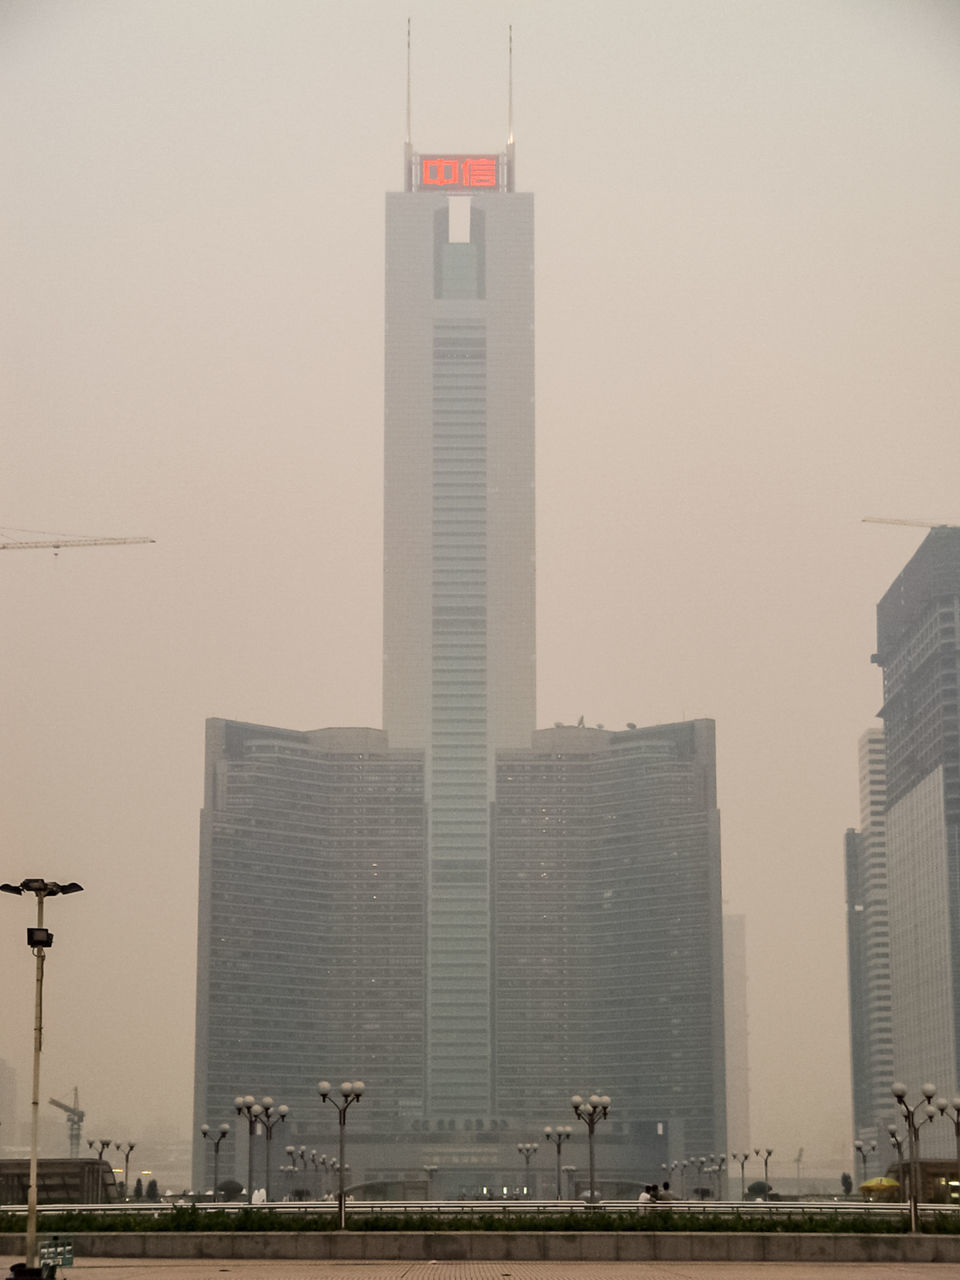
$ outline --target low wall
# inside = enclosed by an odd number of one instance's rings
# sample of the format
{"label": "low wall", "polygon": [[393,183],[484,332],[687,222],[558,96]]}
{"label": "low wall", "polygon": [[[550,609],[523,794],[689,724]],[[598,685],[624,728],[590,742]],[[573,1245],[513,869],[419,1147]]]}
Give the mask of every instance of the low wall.
{"label": "low wall", "polygon": [[[662,1261],[797,1262],[929,1262],[960,1263],[960,1235],[690,1232],[421,1232],[375,1232],[326,1230],[314,1232],[222,1232],[70,1233],[76,1257],[261,1260],[265,1259],[328,1260],[490,1261],[494,1260],[612,1262]],[[23,1234],[0,1234],[0,1254],[10,1257],[24,1254],[25,1240]]]}

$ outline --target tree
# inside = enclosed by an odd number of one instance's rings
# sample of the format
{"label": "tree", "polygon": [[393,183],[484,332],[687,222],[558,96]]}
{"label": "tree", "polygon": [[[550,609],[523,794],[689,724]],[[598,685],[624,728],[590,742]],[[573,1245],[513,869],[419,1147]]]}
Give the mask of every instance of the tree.
{"label": "tree", "polygon": [[756,1180],[749,1185],[746,1189],[747,1195],[754,1198],[761,1198],[766,1199],[772,1189],[771,1185],[763,1180]]}
{"label": "tree", "polygon": [[849,1197],[853,1188],[853,1181],[851,1176],[848,1172],[844,1172],[841,1177],[841,1185],[845,1196]]}
{"label": "tree", "polygon": [[138,1201],[142,1199],[144,1194],[144,1190],[142,1178],[138,1176],[135,1185],[133,1195],[134,1200]]}
{"label": "tree", "polygon": [[155,1178],[151,1178],[147,1185],[146,1192],[146,1197],[148,1200],[155,1201],[159,1201],[159,1190],[157,1181]]}
{"label": "tree", "polygon": [[236,1201],[243,1189],[243,1185],[239,1181],[229,1178],[220,1181],[218,1185],[218,1190],[222,1199],[226,1201]]}

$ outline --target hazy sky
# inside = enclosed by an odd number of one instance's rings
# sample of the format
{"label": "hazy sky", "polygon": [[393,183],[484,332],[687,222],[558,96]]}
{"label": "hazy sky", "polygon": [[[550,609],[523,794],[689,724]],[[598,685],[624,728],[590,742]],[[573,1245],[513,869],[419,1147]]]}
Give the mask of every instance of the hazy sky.
{"label": "hazy sky", "polygon": [[[500,149],[506,134],[506,30],[513,23],[518,186],[537,195],[539,722],[652,723],[702,715],[717,719],[726,908],[747,914],[753,1143],[775,1148],[771,1172],[788,1177],[799,1145],[811,1170],[850,1167],[842,836],[858,820],[856,742],[881,703],[873,606],[923,536],[921,530],[860,524],[863,514],[959,520],[957,404],[960,399],[960,8],[954,0],[500,0],[82,0],[10,0],[0,5],[0,296],[3,529],[155,536],[156,546],[2,553],[2,878],[79,879],[86,892],[52,904],[43,1099],[79,1085],[89,1130],[135,1140],[155,1124],[190,1131],[198,836],[204,718],[221,716],[299,728],[380,722],[383,193],[401,185],[407,14],[413,18],[414,144],[425,149]],[[33,906],[0,899],[1,1053],[19,1069],[22,1115],[28,1114],[33,965],[23,937]],[[363,1064],[317,1064],[317,1072],[362,1073]]]}

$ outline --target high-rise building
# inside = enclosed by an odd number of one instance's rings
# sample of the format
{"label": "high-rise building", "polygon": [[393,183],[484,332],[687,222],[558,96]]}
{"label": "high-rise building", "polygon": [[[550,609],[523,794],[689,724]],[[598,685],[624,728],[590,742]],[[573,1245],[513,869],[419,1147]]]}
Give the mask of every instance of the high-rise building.
{"label": "high-rise building", "polygon": [[[877,606],[877,664],[882,668],[886,777],[885,833],[889,916],[893,1073],[918,1097],[920,1086],[929,1079],[947,1098],[958,1092],[960,1049],[960,649],[960,529],[945,526],[933,528]],[[946,1125],[936,1124],[924,1136],[924,1152],[950,1152],[954,1137]]]}
{"label": "high-rise building", "polygon": [[727,1099],[726,1113],[728,1142],[731,1149],[742,1153],[751,1151],[749,1099],[749,1027],[747,989],[746,916],[739,914],[725,914],[723,918],[724,974],[724,1014]]}
{"label": "high-rise building", "polygon": [[[235,1094],[268,1095],[290,1106],[284,1140],[322,1149],[331,1123],[316,1095],[316,1079],[363,1078],[368,1092],[351,1114],[352,1178],[399,1190],[438,1165],[434,1189],[443,1194],[501,1193],[522,1181],[515,1145],[572,1119],[570,1094],[609,1093],[614,1106],[602,1132],[601,1178],[610,1189],[663,1178],[663,1165],[724,1151],[723,958],[714,727],[710,720],[612,732],[578,725],[534,732],[533,199],[514,190],[512,143],[503,154],[406,154],[405,190],[387,197],[385,435],[384,728],[296,731],[216,720],[209,724],[201,857],[195,1118],[197,1125],[228,1119]],[[194,1186],[210,1186],[212,1151],[196,1143]],[[246,1181],[243,1142],[233,1145],[237,1176]]]}
{"label": "high-rise building", "polygon": [[495,752],[505,747],[528,747],[535,724],[534,611],[534,497],[533,196],[514,192],[512,149],[503,155],[410,155],[405,191],[387,196],[386,287],[384,629],[384,723],[391,745],[424,752],[427,829],[426,904],[428,934],[426,1030],[427,1102],[433,1114],[490,1116],[495,1108],[492,1071],[491,807],[495,800]]}
{"label": "high-rise building", "polygon": [[845,861],[853,1127],[855,1139],[860,1140],[871,1157],[867,1171],[876,1174],[887,1167],[889,1155],[887,1125],[898,1118],[891,1091],[894,1080],[891,997],[890,939],[885,828],[886,804],[886,755],[883,728],[870,728],[860,737],[859,750],[860,829],[848,829],[845,839]]}

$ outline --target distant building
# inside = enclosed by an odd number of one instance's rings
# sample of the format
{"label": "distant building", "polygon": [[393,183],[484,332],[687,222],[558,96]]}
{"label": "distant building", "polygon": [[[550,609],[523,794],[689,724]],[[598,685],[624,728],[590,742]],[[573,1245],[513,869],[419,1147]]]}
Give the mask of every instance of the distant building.
{"label": "distant building", "polygon": [[746,916],[723,914],[724,975],[724,1017],[727,1102],[726,1107],[728,1145],[732,1151],[747,1152],[751,1149],[749,1102],[749,1032],[747,991]]}
{"label": "distant building", "polygon": [[859,745],[860,829],[847,830],[845,841],[845,862],[851,1061],[854,1135],[868,1153],[867,1172],[873,1177],[886,1166],[889,1153],[887,1125],[898,1118],[890,1089],[894,1081],[893,1035],[891,1001],[890,937],[885,830],[886,796],[885,742],[882,727],[865,731]]}
{"label": "distant building", "polygon": [[[614,1106],[597,1137],[600,1186],[633,1195],[636,1181],[662,1181],[664,1164],[726,1150],[720,853],[713,721],[614,731],[563,726],[535,733],[533,201],[515,190],[512,139],[503,154],[406,154],[404,191],[387,196],[385,434],[384,729],[331,728],[304,732],[218,720],[209,721],[200,863],[195,1129],[230,1119],[235,1094],[268,1095],[292,1108],[273,1151],[292,1143],[323,1151],[335,1140],[335,1115],[316,1096],[316,1079],[363,1079],[369,1089],[350,1118],[351,1181],[399,1187],[422,1183],[424,1164],[437,1167],[433,1190],[442,1195],[510,1194],[522,1182],[553,1195],[552,1151],[545,1144],[528,1179],[516,1143],[541,1140],[544,1125],[575,1125],[569,1162],[586,1171],[585,1129],[572,1115],[570,1094],[608,1093]],[[246,1182],[246,1135],[236,1131],[219,1167]],[[196,1141],[193,1182],[199,1191],[212,1185],[212,1144]]]}
{"label": "distant building", "polygon": [[[960,528],[934,527],[877,606],[878,640],[874,659],[883,671],[883,708],[886,750],[885,832],[889,912],[893,1071],[917,1098],[922,1083],[930,1080],[947,1098],[958,1092],[960,1049],[960,647]],[[939,1120],[923,1132],[924,1154],[949,1154],[955,1141],[952,1129]]]}
{"label": "distant building", "polygon": [[17,1085],[16,1072],[10,1063],[4,1059],[0,1059],[0,1150],[10,1151],[19,1147],[19,1136],[20,1122],[17,1110]]}

